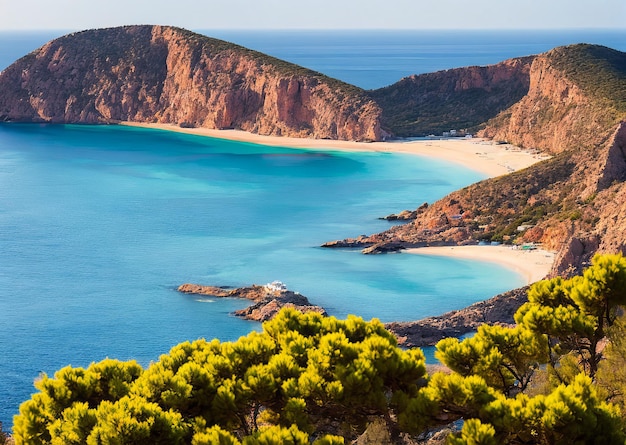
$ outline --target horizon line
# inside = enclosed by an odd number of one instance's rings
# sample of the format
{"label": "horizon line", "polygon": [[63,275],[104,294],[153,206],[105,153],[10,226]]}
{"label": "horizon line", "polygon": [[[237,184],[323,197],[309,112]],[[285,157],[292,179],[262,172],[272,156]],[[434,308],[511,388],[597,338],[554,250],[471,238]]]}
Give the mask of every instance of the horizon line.
{"label": "horizon line", "polygon": [[552,32],[575,31],[598,32],[622,32],[626,33],[626,28],[614,27],[521,27],[517,28],[477,27],[444,27],[422,28],[394,28],[372,27],[187,27],[174,24],[151,23],[138,23],[134,24],[103,26],[98,26],[83,28],[0,28],[0,33],[15,32],[77,32],[86,30],[114,28],[129,26],[168,26],[186,29],[193,31],[228,31],[241,32],[245,31],[256,32],[267,31],[288,32],[312,32],[316,31],[325,32],[331,31],[354,32],[358,31],[369,32],[434,32],[438,31],[445,32],[456,31],[479,32],[491,31],[504,32],[545,31]]}

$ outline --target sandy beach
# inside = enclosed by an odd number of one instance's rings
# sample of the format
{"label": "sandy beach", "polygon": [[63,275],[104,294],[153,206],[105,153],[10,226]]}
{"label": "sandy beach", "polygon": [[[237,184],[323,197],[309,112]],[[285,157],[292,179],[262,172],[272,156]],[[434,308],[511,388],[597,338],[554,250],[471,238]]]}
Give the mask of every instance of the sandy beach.
{"label": "sandy beach", "polygon": [[[122,125],[164,130],[266,145],[296,148],[335,151],[375,151],[410,154],[435,158],[457,163],[491,177],[495,177],[525,168],[549,157],[544,155],[507,144],[500,144],[478,138],[464,138],[433,140],[403,140],[388,142],[374,142],[370,143],[347,141],[312,139],[258,135],[238,130],[222,130],[202,128],[183,128],[170,124],[150,124],[126,122]],[[430,255],[443,255],[489,262],[494,262],[518,272],[530,283],[543,279],[550,270],[554,259],[554,253],[543,250],[524,250],[503,246],[458,246],[454,247],[430,247],[415,249],[408,249],[403,252]]]}
{"label": "sandy beach", "polygon": [[479,261],[496,263],[515,271],[524,277],[527,285],[542,280],[549,272],[554,261],[554,253],[542,249],[526,250],[509,246],[445,246],[441,247],[428,247],[409,249],[404,250],[405,253],[438,256],[445,256],[475,260]]}
{"label": "sandy beach", "polygon": [[184,128],[171,124],[152,124],[129,122],[123,122],[122,125],[164,130],[265,145],[295,148],[336,151],[375,151],[410,154],[440,159],[460,164],[468,168],[485,174],[490,177],[495,177],[525,168],[548,157],[532,151],[526,150],[507,144],[500,144],[478,138],[465,139],[459,138],[436,140],[402,140],[386,142],[374,142],[370,143],[360,142],[257,135],[239,130],[223,130],[203,128]]}

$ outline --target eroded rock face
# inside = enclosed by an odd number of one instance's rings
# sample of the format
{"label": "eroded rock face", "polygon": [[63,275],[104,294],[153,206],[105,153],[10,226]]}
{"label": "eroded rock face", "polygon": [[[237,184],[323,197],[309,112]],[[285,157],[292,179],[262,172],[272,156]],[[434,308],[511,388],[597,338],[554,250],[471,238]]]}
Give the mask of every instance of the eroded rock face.
{"label": "eroded rock face", "polygon": [[614,128],[619,121],[619,114],[612,109],[601,104],[560,69],[555,62],[563,52],[572,51],[566,47],[559,47],[538,56],[534,60],[530,69],[530,84],[528,92],[522,99],[498,117],[488,122],[486,127],[479,135],[484,137],[506,141],[518,146],[529,148],[536,148],[553,154],[557,154],[581,146],[590,147],[605,143],[608,137],[607,130]]}
{"label": "eroded rock face", "polygon": [[475,128],[517,102],[527,93],[529,85],[529,71],[533,56],[511,59],[494,65],[465,67],[406,77],[387,87],[369,92],[383,109],[383,120],[395,135],[408,136],[438,134],[451,129],[469,129],[473,132]]}
{"label": "eroded rock face", "polygon": [[0,74],[0,121],[12,121],[70,123],[112,123],[124,121],[177,124],[189,127],[234,128],[265,135],[271,135],[367,141],[381,140],[384,134],[380,127],[380,108],[359,89],[311,71],[232,44],[173,27],[153,26],[131,26],[87,31],[71,34],[52,41],[16,62]]}

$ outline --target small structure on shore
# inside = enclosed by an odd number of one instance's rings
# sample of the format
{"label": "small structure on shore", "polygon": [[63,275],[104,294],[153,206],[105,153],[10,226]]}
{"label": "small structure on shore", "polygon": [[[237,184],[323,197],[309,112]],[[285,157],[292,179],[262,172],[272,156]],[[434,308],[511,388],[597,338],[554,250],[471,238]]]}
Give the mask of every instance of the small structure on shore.
{"label": "small structure on shore", "polygon": [[250,307],[232,312],[236,316],[255,321],[266,321],[271,319],[284,307],[290,307],[302,312],[316,312],[327,316],[325,309],[319,306],[312,305],[306,297],[297,292],[289,291],[284,283],[278,281],[264,285],[254,285],[236,288],[228,288],[187,283],[178,287],[178,292],[221,298],[227,297],[248,299],[254,302]]}
{"label": "small structure on shore", "polygon": [[275,292],[287,291],[287,286],[283,283],[280,281],[273,281],[273,282],[266,284],[265,287],[269,290]]}

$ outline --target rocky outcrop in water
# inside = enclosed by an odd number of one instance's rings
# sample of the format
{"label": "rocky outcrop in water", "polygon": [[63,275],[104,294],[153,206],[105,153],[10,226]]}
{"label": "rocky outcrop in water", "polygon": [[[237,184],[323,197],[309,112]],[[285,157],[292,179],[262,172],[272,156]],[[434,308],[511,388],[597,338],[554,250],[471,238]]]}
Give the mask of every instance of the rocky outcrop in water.
{"label": "rocky outcrop in water", "polygon": [[264,135],[272,135],[366,141],[380,140],[385,136],[380,126],[380,108],[360,89],[312,71],[233,44],[173,27],[157,26],[129,26],[74,33],[54,40],[16,62],[0,74],[0,121],[102,124],[123,121],[174,124],[187,127],[234,128]]}
{"label": "rocky outcrop in water", "polygon": [[267,285],[253,285],[248,287],[232,288],[209,286],[187,283],[179,286],[177,290],[181,293],[203,295],[209,297],[226,298],[224,297],[237,298],[241,298],[250,300],[254,303],[247,308],[235,311],[234,315],[250,320],[262,322],[272,319],[282,308],[287,307],[295,309],[301,312],[316,312],[326,316],[327,314],[323,307],[312,305],[306,297],[296,292],[287,290],[282,283],[275,282]]}

